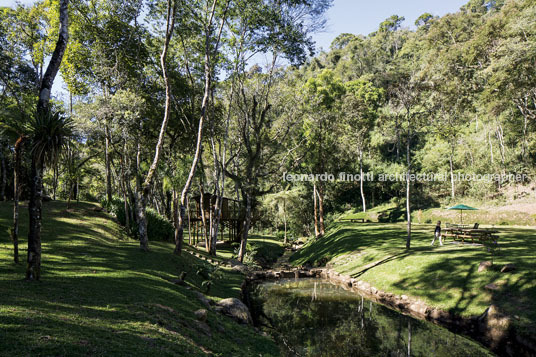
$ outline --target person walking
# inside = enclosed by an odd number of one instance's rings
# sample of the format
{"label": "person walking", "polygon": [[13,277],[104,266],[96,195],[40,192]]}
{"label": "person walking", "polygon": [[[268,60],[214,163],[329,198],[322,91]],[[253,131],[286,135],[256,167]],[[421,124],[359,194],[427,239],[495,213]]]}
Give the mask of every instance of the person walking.
{"label": "person walking", "polygon": [[434,232],[434,237],[432,241],[431,246],[433,246],[435,242],[436,239],[439,239],[439,243],[441,247],[443,245],[441,231],[441,221],[438,221]]}

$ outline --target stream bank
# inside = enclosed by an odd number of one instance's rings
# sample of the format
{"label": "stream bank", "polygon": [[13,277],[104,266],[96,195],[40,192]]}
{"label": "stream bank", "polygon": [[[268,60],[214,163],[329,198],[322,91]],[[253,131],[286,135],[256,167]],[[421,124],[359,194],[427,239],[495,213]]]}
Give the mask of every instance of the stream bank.
{"label": "stream bank", "polygon": [[520,337],[512,327],[511,318],[503,314],[492,304],[481,316],[467,317],[461,316],[429,306],[421,300],[404,295],[398,295],[382,291],[377,289],[366,282],[343,275],[333,270],[324,268],[312,269],[285,269],[281,270],[275,269],[251,272],[247,276],[243,286],[243,299],[248,306],[252,307],[252,300],[250,293],[253,287],[265,281],[287,279],[293,279],[312,278],[323,279],[346,290],[360,295],[371,301],[388,307],[403,314],[421,320],[425,320],[446,328],[454,333],[466,335],[488,347],[492,351],[502,356],[536,356],[536,346],[531,342]]}

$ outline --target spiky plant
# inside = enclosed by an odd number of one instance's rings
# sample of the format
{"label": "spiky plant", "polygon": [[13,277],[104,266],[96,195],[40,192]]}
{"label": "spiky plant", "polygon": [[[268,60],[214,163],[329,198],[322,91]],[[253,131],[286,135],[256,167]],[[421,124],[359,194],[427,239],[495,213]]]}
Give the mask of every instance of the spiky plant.
{"label": "spiky plant", "polygon": [[30,197],[28,206],[29,210],[29,220],[28,249],[26,278],[29,280],[40,280],[41,253],[41,238],[40,234],[41,230],[42,208],[42,188],[43,172],[45,165],[51,165],[55,164],[60,156],[60,154],[69,139],[73,134],[73,123],[71,119],[60,112],[56,111],[46,111],[42,114],[37,114],[32,122],[30,122],[31,158],[32,158],[31,167]]}

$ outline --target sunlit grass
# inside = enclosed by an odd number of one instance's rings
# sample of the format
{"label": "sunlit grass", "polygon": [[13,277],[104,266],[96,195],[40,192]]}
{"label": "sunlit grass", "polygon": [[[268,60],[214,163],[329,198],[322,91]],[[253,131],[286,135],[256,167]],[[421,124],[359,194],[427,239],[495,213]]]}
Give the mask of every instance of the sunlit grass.
{"label": "sunlit grass", "polygon": [[[226,317],[210,312],[207,323],[210,328],[210,336],[199,326],[192,312],[203,307],[194,294],[195,290],[205,291],[201,285],[203,278],[196,274],[197,267],[207,263],[186,253],[179,257],[172,254],[173,246],[172,242],[150,242],[151,253],[144,253],[139,248],[139,243],[128,238],[121,229],[107,214],[93,211],[93,205],[82,203],[67,211],[65,202],[51,202],[44,204],[42,282],[34,283],[23,281],[25,264],[15,265],[12,261],[12,245],[6,232],[11,223],[11,204],[0,202],[0,243],[0,355],[130,355],[134,356],[161,355],[204,355],[211,352],[223,355],[276,355],[278,350],[274,343],[249,328],[238,325]],[[215,299],[238,297],[242,276],[230,270],[224,270],[224,277],[213,284],[208,295]],[[21,210],[21,261],[25,262],[27,213],[24,206]],[[171,283],[169,279],[177,278],[181,271],[187,272],[186,280],[191,290]]]}
{"label": "sunlit grass", "polygon": [[[500,254],[493,259],[495,268],[489,271],[477,272],[479,263],[485,260],[490,260],[491,256],[483,245],[453,244],[450,238],[443,247],[430,247],[433,234],[434,225],[414,225],[410,250],[405,250],[406,230],[405,224],[357,223],[335,223],[324,237],[310,242],[290,259],[296,265],[320,263],[327,263],[339,272],[352,276],[370,283],[378,289],[398,294],[403,294],[422,299],[429,304],[464,316],[481,315],[492,302],[511,315],[520,317],[513,320],[524,329],[530,330],[536,328],[536,231],[528,228],[499,227]],[[508,263],[514,263],[518,269],[509,273],[501,273],[499,268]],[[493,292],[483,288],[490,283],[496,283],[501,288]]]}

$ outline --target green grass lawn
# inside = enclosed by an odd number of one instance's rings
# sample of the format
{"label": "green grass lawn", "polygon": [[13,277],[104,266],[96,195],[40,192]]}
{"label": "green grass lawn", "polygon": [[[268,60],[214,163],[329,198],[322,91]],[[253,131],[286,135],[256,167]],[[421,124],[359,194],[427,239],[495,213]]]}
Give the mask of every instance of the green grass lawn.
{"label": "green grass lawn", "polygon": [[[12,261],[12,245],[6,229],[11,225],[11,204],[0,202],[0,355],[121,355],[136,356],[159,355],[204,355],[212,353],[217,356],[261,356],[278,355],[278,349],[272,341],[260,335],[250,328],[236,324],[228,318],[209,311],[208,330],[196,321],[193,312],[203,307],[195,296],[194,290],[203,291],[202,278],[195,273],[199,266],[207,263],[185,253],[180,257],[172,255],[173,243],[150,242],[150,253],[144,253],[138,248],[139,243],[125,236],[118,225],[105,213],[94,212],[92,204],[80,203],[67,212],[65,202],[50,202],[44,204],[43,227],[42,282],[27,282],[23,280],[25,264],[15,265]],[[226,269],[222,277],[212,285],[209,295],[215,299],[238,297],[242,276]],[[26,261],[27,209],[21,206],[21,262]],[[187,272],[186,280],[192,290],[173,284],[167,280],[177,277],[182,270]]]}
{"label": "green grass lawn", "polygon": [[[514,319],[521,331],[534,331],[536,318],[536,230],[506,227],[500,227],[500,255],[494,259],[495,267],[499,269],[506,263],[514,263],[518,269],[510,273],[501,273],[496,269],[489,271],[478,273],[478,265],[482,261],[491,259],[485,247],[473,245],[454,245],[450,239],[443,247],[431,247],[434,225],[414,225],[412,247],[409,251],[405,249],[406,230],[404,224],[358,223],[334,223],[323,238],[309,242],[306,246],[291,257],[291,262],[297,266],[307,263],[328,263],[337,271],[368,282],[377,288],[386,291],[420,298],[433,306],[452,311],[464,316],[481,315],[492,302],[496,304],[511,316],[518,316],[520,320]],[[483,287],[490,283],[495,283],[501,288],[493,293]]]}

